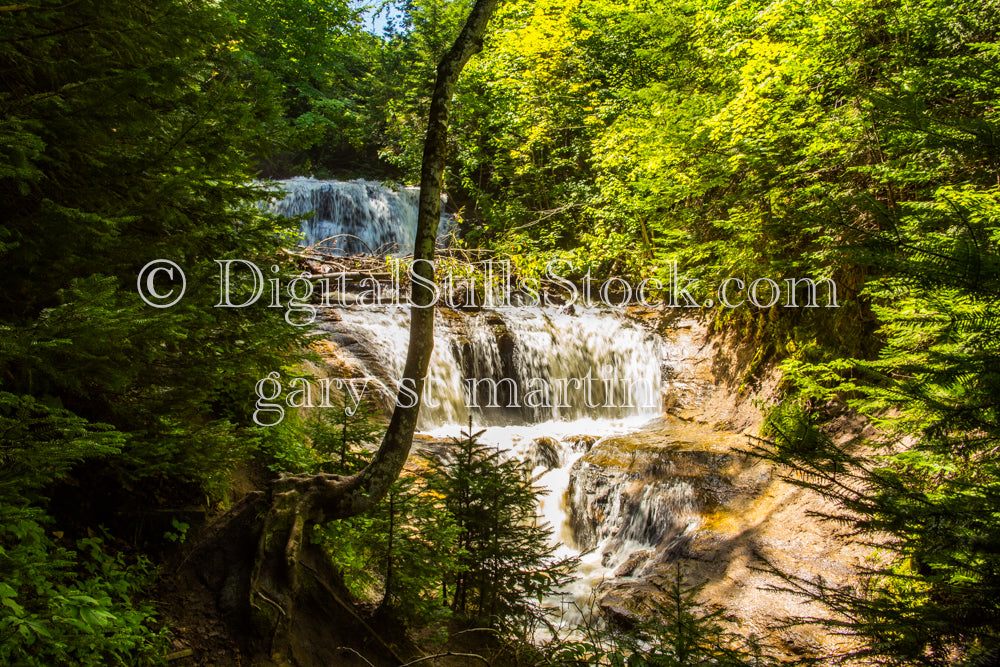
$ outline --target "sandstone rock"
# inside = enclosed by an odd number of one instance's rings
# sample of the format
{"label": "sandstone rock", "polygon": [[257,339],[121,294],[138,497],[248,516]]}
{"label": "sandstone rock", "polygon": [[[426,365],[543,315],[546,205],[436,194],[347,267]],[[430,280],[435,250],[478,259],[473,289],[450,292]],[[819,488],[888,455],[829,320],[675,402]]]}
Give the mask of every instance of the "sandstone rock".
{"label": "sandstone rock", "polygon": [[625,577],[630,576],[641,566],[647,561],[651,554],[651,550],[642,550],[631,553],[629,556],[614,572],[614,577]]}
{"label": "sandstone rock", "polygon": [[559,443],[551,437],[543,436],[534,440],[529,447],[525,456],[533,468],[541,466],[548,470],[559,467],[561,462]]}

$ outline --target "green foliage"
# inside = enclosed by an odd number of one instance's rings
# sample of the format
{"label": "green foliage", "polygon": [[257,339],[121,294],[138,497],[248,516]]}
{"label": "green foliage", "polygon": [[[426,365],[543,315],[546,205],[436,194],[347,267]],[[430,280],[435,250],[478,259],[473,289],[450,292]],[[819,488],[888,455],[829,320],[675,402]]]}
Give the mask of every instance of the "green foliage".
{"label": "green foliage", "polygon": [[454,442],[454,460],[436,463],[428,484],[444,498],[445,506],[459,528],[457,559],[460,567],[445,579],[444,590],[452,609],[465,618],[529,637],[534,626],[546,623],[540,602],[566,582],[575,563],[574,559],[555,559],[550,541],[551,529],[537,520],[538,490],[533,484],[527,464],[504,456],[503,452],[478,442],[482,432],[472,433],[471,428]]}
{"label": "green foliage", "polygon": [[[237,27],[215,2],[86,0],[72,3],[32,0],[0,10],[0,68],[7,72],[0,87],[0,210],[0,255],[5,269],[0,297],[0,455],[3,459],[0,487],[4,615],[0,629],[0,662],[7,664],[145,664],[164,648],[161,635],[148,627],[151,606],[132,603],[152,571],[141,558],[132,566],[113,553],[127,546],[111,538],[102,546],[83,532],[104,523],[123,522],[122,503],[140,512],[156,498],[155,488],[186,489],[190,503],[203,502],[206,491],[222,496],[231,468],[266,438],[252,420],[254,383],[267,372],[295,361],[302,334],[283,324],[280,313],[257,306],[237,312],[213,307],[218,298],[218,259],[248,258],[287,273],[292,267],[279,251],[288,229],[257,205],[268,193],[254,182],[253,155],[265,152],[279,113],[267,88],[245,88],[231,39]],[[161,258],[175,260],[187,274],[187,294],[173,308],[151,308],[137,294],[137,275],[149,261]],[[56,507],[47,500],[56,492],[64,498]]]}
{"label": "green foliage", "polygon": [[[458,527],[445,508],[440,495],[431,490],[424,471],[405,470],[392,486],[388,495],[373,511],[317,527],[316,536],[343,577],[348,588],[357,598],[378,604],[411,626],[421,627],[442,623],[450,614],[441,596],[441,583],[459,566],[455,556]],[[363,400],[353,414],[348,414],[349,401],[345,395],[331,420],[322,409],[309,421],[308,430],[313,448],[319,460],[318,469],[329,473],[345,475],[356,473],[368,462],[380,432],[372,406]]]}
{"label": "green foliage", "polygon": [[[992,11],[969,5],[965,14],[937,5],[853,3],[615,3],[599,0],[571,4],[556,0],[544,3],[507,3],[483,57],[474,63],[459,95],[455,131],[457,164],[450,185],[473,203],[481,225],[467,237],[503,250],[529,276],[538,258],[572,257],[579,270],[663,279],[667,260],[677,260],[685,276],[701,280],[693,290],[698,300],[714,299],[721,279],[834,278],[841,308],[817,310],[745,307],[718,311],[719,323],[760,341],[763,361],[773,357],[828,358],[840,351],[868,356],[877,348],[869,337],[875,321],[860,294],[865,281],[882,267],[853,251],[866,232],[887,228],[907,200],[927,200],[928,190],[970,176],[984,180],[994,123],[988,91],[997,89],[990,53]],[[950,135],[979,162],[966,164],[944,141]]]}
{"label": "green foliage", "polygon": [[430,102],[439,61],[457,36],[468,14],[470,3],[465,0],[407,0],[401,3],[402,22],[391,31],[383,45],[380,63],[370,94],[371,104],[385,113],[382,119],[384,129],[378,155],[411,182],[418,182]]}
{"label": "green foliage", "polygon": [[343,0],[282,0],[273,3],[260,0],[227,0],[223,5],[240,25],[239,39],[234,47],[241,66],[239,74],[246,86],[267,91],[277,87],[283,116],[272,125],[270,139],[277,154],[263,162],[268,174],[277,178],[311,172],[321,177],[356,177],[360,175],[418,180],[424,131],[438,61],[457,35],[468,12],[469,3],[457,0],[417,0],[400,3],[400,25],[391,25],[383,36],[372,35],[363,25],[361,5]]}
{"label": "green foliage", "polygon": [[154,612],[148,603],[137,604],[132,600],[151,581],[152,567],[143,557],[133,564],[126,564],[121,556],[110,556],[103,550],[101,540],[88,537],[77,541],[74,549],[62,545],[46,527],[51,523],[38,509],[12,506],[4,502],[0,511],[0,661],[12,667],[61,664],[88,665],[142,665],[161,664],[158,656],[168,647],[165,632],[150,628],[149,621]]}
{"label": "green foliage", "polygon": [[173,542],[183,543],[185,541],[190,525],[175,518],[170,521],[174,531],[167,531],[164,535],[165,538]]}
{"label": "green foliage", "polygon": [[482,622],[518,637],[529,637],[536,626],[547,623],[540,602],[566,582],[575,561],[553,559],[549,527],[537,524],[537,493],[526,466],[477,441],[480,434],[469,432],[455,442],[454,459],[435,460],[418,473],[406,472],[395,483],[388,497],[372,513],[331,523],[317,530],[320,540],[343,575],[350,590],[361,599],[379,603],[411,624],[421,626],[438,624],[455,613],[466,622]]}
{"label": "green foliage", "polygon": [[[250,416],[253,383],[264,373],[287,362],[298,333],[281,324],[279,314],[255,307],[236,312],[213,307],[218,295],[216,258],[268,258],[281,244],[277,222],[259,211],[256,202],[264,193],[250,182],[249,153],[265,146],[267,123],[275,118],[275,109],[250,97],[234,77],[231,53],[219,46],[231,28],[208,2],[181,6],[165,0],[139,12],[127,4],[79,2],[66,9],[53,2],[0,15],[6,40],[0,46],[0,59],[17,75],[7,80],[0,104],[20,129],[3,142],[21,151],[23,168],[0,180],[5,268],[0,317],[6,336],[0,356],[4,389],[70,410],[81,418],[108,424],[129,435],[114,465],[122,478],[171,474],[211,484],[258,439]],[[174,308],[151,309],[136,294],[136,275],[148,261],[162,257],[175,260],[187,273],[188,293]]]}
{"label": "green foliage", "polygon": [[692,665],[720,665],[761,667],[780,664],[755,636],[745,637],[722,628],[722,608],[707,609],[697,599],[706,582],[692,586],[686,585],[679,563],[674,576],[664,585],[656,585],[656,595],[641,613],[643,619],[628,630],[590,623],[582,627],[583,638],[571,638],[554,644],[546,650],[551,660],[560,665],[595,665],[611,667],[676,667]]}
{"label": "green foliage", "polygon": [[287,177],[287,172],[342,171],[346,168],[364,169],[374,153],[378,132],[384,125],[383,112],[372,95],[380,85],[381,40],[362,29],[359,7],[345,0],[281,0],[275,3],[256,0],[228,0],[222,5],[231,12],[240,25],[237,54],[241,62],[241,77],[265,94],[270,86],[277,85],[283,114],[281,121],[272,127],[271,144],[282,153],[266,162],[269,170]]}
{"label": "green foliage", "polygon": [[704,664],[721,665],[773,665],[778,663],[765,654],[754,638],[746,641],[738,635],[724,631],[720,623],[723,609],[706,610],[696,599],[705,583],[686,587],[678,564],[675,576],[661,591],[664,597],[657,602],[651,618],[640,625],[636,632],[630,635],[628,641],[631,646],[630,666],[669,667]]}
{"label": "green foliage", "polygon": [[441,596],[441,586],[460,566],[456,557],[459,529],[439,496],[430,489],[424,476],[405,472],[394,484],[387,497],[375,510],[367,514],[330,523],[319,529],[323,543],[352,593],[361,599],[376,602],[413,627],[436,625],[448,619],[450,612]]}
{"label": "green foliage", "polygon": [[347,475],[357,472],[368,462],[373,448],[379,444],[383,429],[378,425],[376,409],[368,399],[361,400],[356,408],[345,393],[340,398],[332,409],[321,409],[311,418],[307,420],[307,432],[312,448],[323,461],[319,466],[321,471]]}
{"label": "green foliage", "polygon": [[[846,620],[831,623],[866,639],[864,654],[886,664],[986,664],[999,640],[1000,535],[994,520],[1000,510],[1000,469],[997,458],[1000,384],[997,311],[1000,306],[1000,256],[995,240],[1000,218],[996,190],[966,191],[964,198],[942,190],[948,206],[922,208],[921,213],[902,220],[898,230],[924,229],[917,235],[875,240],[871,250],[893,268],[893,275],[871,287],[884,305],[877,307],[885,343],[877,361],[843,360],[822,365],[786,364],[800,392],[799,405],[789,401],[777,408],[769,421],[768,440],[758,452],[797,473],[790,480],[836,501],[837,510],[829,515],[881,549],[883,556],[864,572],[864,586],[860,591],[833,589],[817,582],[785,577],[791,589],[840,611]],[[867,455],[856,443],[838,444],[819,428],[801,402],[828,403],[841,399],[879,426],[879,437],[868,442],[875,455]],[[939,212],[946,212],[941,226],[933,225]],[[967,239],[978,240],[972,251]]]}
{"label": "green foliage", "polygon": [[3,463],[0,473],[0,495],[10,503],[31,502],[39,499],[43,487],[66,474],[74,464],[89,458],[108,456],[118,453],[126,440],[123,434],[113,431],[108,425],[92,424],[64,409],[45,405],[34,397],[0,392],[0,459]]}
{"label": "green foliage", "polygon": [[147,604],[135,604],[132,598],[151,582],[152,568],[144,558],[129,566],[121,556],[106,555],[98,538],[79,539],[73,549],[62,540],[63,533],[51,530],[54,521],[31,503],[41,502],[45,485],[69,472],[73,465],[85,459],[113,455],[120,451],[125,438],[105,425],[93,425],[65,410],[44,405],[32,397],[0,393],[0,534],[0,661],[9,665],[43,665],[58,664],[109,665],[151,664],[164,645],[164,636],[147,625],[153,609]]}

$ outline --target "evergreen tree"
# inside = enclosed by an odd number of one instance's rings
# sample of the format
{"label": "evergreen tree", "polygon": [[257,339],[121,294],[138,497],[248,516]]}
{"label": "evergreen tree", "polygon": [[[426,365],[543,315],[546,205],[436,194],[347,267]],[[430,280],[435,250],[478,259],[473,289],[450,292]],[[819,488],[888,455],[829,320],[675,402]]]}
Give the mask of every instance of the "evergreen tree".
{"label": "evergreen tree", "polygon": [[632,632],[627,634],[625,642],[632,654],[628,664],[635,667],[676,667],[696,665],[720,665],[761,667],[778,664],[755,637],[746,638],[722,628],[723,607],[707,608],[697,600],[706,582],[687,587],[678,562],[673,578],[664,586],[657,586],[662,597],[657,600],[649,617]]}
{"label": "evergreen tree", "polygon": [[345,475],[356,473],[370,457],[372,449],[377,446],[382,431],[376,421],[376,413],[369,400],[362,399],[355,408],[346,395],[341,395],[334,408],[317,410],[314,415],[307,419],[307,432],[313,449],[323,460],[319,467],[319,471]]}
{"label": "evergreen tree", "polygon": [[[394,483],[386,497],[373,509],[361,515],[329,523],[317,529],[318,538],[342,575],[349,590],[360,599],[377,604],[382,612],[393,616],[413,627],[432,625],[446,620],[451,613],[441,596],[441,584],[458,566],[456,558],[458,529],[439,495],[429,488],[425,470],[418,471],[406,470]],[[320,410],[312,419],[308,430],[313,447],[320,456],[319,471],[342,475],[354,474],[367,463],[380,434],[374,411],[367,401],[362,401],[353,415],[347,413],[348,401],[344,395],[331,420]],[[411,465],[416,465],[420,458],[411,458]]]}
{"label": "evergreen tree", "polygon": [[420,140],[424,134],[438,63],[459,32],[468,10],[468,3],[460,0],[407,0],[401,3],[402,26],[383,44],[383,59],[378,72],[379,79],[373,87],[373,97],[381,101],[385,117],[380,156],[399,171],[406,179],[417,180],[421,166],[422,144]]}
{"label": "evergreen tree", "polygon": [[[244,89],[230,39],[236,27],[215,2],[84,0],[70,3],[32,0],[0,10],[0,256],[4,268],[0,298],[0,452],[4,462],[0,493],[0,549],[4,583],[0,608],[0,660],[8,664],[142,664],[154,647],[149,608],[130,602],[143,577],[86,534],[105,522],[113,532],[122,529],[128,512],[166,502],[200,502],[206,489],[220,497],[234,462],[286,433],[281,427],[265,433],[252,422],[255,382],[295,360],[301,334],[281,321],[282,314],[259,306],[236,311],[213,307],[219,295],[217,259],[239,258],[277,266],[283,278],[291,267],[279,253],[285,228],[257,205],[268,194],[254,183],[253,157],[268,146],[268,128],[279,116],[267,93]],[[187,273],[187,294],[172,308],[151,308],[138,297],[137,277],[146,263],[161,258],[173,260]],[[181,287],[177,275],[156,285],[161,294]]]}
{"label": "evergreen tree", "polygon": [[597,665],[611,667],[675,667],[705,665],[763,667],[781,664],[773,657],[773,651],[754,636],[744,637],[723,627],[723,609],[721,605],[709,607],[697,600],[707,581],[692,586],[686,583],[678,562],[672,577],[664,583],[650,582],[656,591],[638,612],[639,619],[632,627],[622,628],[611,623],[587,622],[581,629],[584,638],[571,637],[555,643],[547,649],[556,665]]}
{"label": "evergreen tree", "polygon": [[[759,443],[758,452],[795,472],[788,479],[835,501],[839,509],[826,517],[844,524],[882,555],[862,572],[861,590],[841,589],[788,577],[789,587],[840,612],[840,620],[824,623],[863,638],[862,656],[887,664],[993,664],[1000,639],[1000,536],[995,519],[1000,511],[998,446],[1000,415],[1000,247],[1000,197],[995,176],[1000,157],[995,149],[997,122],[988,90],[1000,81],[995,52],[1000,16],[994,6],[929,4],[903,7],[883,17],[891,38],[872,47],[885,54],[884,67],[868,73],[877,84],[865,92],[881,162],[866,190],[843,201],[842,217],[857,216],[849,256],[880,270],[864,290],[881,325],[876,335],[882,346],[876,358],[785,364],[786,373],[797,394],[770,415],[768,441]],[[862,442],[836,443],[823,428],[826,409],[844,404],[870,419],[878,433]]]}
{"label": "evergreen tree", "polygon": [[349,590],[361,600],[377,604],[382,612],[417,628],[436,625],[448,619],[450,611],[441,595],[442,584],[458,569],[457,550],[458,526],[445,508],[439,495],[430,490],[427,480],[423,475],[404,472],[394,484],[386,498],[370,512],[327,524],[317,529],[326,550],[343,576]]}
{"label": "evergreen tree", "polygon": [[347,174],[354,175],[378,169],[377,144],[386,125],[384,105],[380,104],[379,93],[384,84],[381,70],[386,43],[363,28],[360,8],[347,0],[227,0],[221,5],[233,13],[241,26],[238,54],[248,86],[277,89],[282,112],[281,122],[272,128],[273,154],[264,161],[268,174],[276,178],[302,174],[314,174],[321,177]]}
{"label": "evergreen tree", "polygon": [[539,522],[537,515],[539,489],[533,484],[527,464],[505,456],[502,452],[479,441],[482,432],[473,432],[470,428],[454,441],[454,460],[436,464],[430,483],[444,498],[446,507],[460,529],[458,540],[460,570],[445,582],[445,591],[452,609],[465,618],[511,629],[520,624],[531,626],[546,622],[539,603],[565,583],[574,564],[574,559],[554,559],[550,527]]}
{"label": "evergreen tree", "polygon": [[[0,52],[6,77],[0,101],[5,118],[4,164],[12,165],[0,174],[4,273],[0,319],[6,333],[0,355],[4,390],[37,397],[43,405],[61,406],[90,421],[107,423],[130,435],[115,465],[122,476],[172,475],[210,482],[263,435],[251,421],[255,382],[289,362],[301,332],[283,323],[281,313],[259,306],[236,310],[213,307],[219,301],[219,259],[238,258],[278,266],[284,278],[292,267],[278,255],[283,227],[257,206],[266,193],[253,183],[252,153],[266,146],[267,126],[278,110],[242,88],[226,38],[233,27],[214,3],[159,0],[141,7],[118,2],[41,3],[0,13],[4,36]],[[137,275],[148,262],[162,258],[176,262],[187,273],[187,294],[172,308],[150,308],[137,294]],[[160,291],[181,288],[177,277]]]}

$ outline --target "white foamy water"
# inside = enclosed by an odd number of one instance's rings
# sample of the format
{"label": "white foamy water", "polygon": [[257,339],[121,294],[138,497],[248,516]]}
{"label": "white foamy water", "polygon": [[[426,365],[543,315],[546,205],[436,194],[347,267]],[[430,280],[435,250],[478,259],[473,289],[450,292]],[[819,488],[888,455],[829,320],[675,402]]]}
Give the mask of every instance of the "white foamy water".
{"label": "white foamy water", "polygon": [[[473,423],[473,431],[484,431],[479,440],[521,459],[530,459],[532,444],[540,438],[550,438],[559,444],[559,466],[546,470],[544,466],[537,466],[533,472],[543,492],[539,500],[539,520],[551,527],[555,558],[580,557],[580,563],[572,580],[559,592],[543,601],[543,606],[555,612],[554,625],[558,633],[570,631],[581,623],[590,612],[591,600],[595,588],[612,576],[621,559],[617,559],[606,565],[602,562],[604,553],[614,536],[609,534],[597,548],[581,556],[568,519],[571,499],[568,494],[572,468],[587,451],[580,443],[581,438],[596,438],[595,445],[603,438],[635,432],[650,420],[649,415],[635,415],[619,419],[605,419],[583,418],[571,421],[550,421],[534,425],[478,427]],[[459,438],[468,425],[449,424],[425,432],[438,439]],[[548,630],[540,630],[536,640],[545,641],[552,637]],[[623,551],[622,560],[631,552]],[[630,543],[626,547],[637,546]]]}
{"label": "white foamy water", "polygon": [[[458,438],[471,419],[473,431],[484,430],[480,440],[523,460],[540,460],[538,440],[544,437],[551,465],[536,466],[533,474],[544,491],[539,503],[539,520],[551,526],[555,557],[579,556],[581,560],[573,581],[543,604],[554,612],[557,633],[569,632],[590,613],[593,591],[636,551],[654,550],[661,540],[696,526],[694,489],[686,481],[657,481],[640,488],[618,480],[613,488],[587,489],[579,482],[570,494],[574,468],[590,448],[605,438],[633,433],[663,412],[660,404],[662,341],[614,312],[580,309],[572,314],[552,308],[508,308],[473,312],[450,311],[435,318],[434,345],[418,430],[437,439]],[[342,308],[336,334],[341,347],[354,356],[354,363],[380,381],[386,396],[395,396],[394,386],[402,374],[408,342],[409,309],[392,307]],[[516,388],[517,405],[487,407],[470,396],[469,380],[505,381]],[[591,549],[582,554],[570,517],[573,512],[587,522]],[[547,405],[526,405],[524,399],[531,382],[547,385]],[[510,389],[496,400],[502,404],[511,397]],[[560,381],[574,378],[585,381],[575,386]]]}
{"label": "white foamy water", "polygon": [[[303,224],[302,232],[307,245],[319,244],[337,254],[402,255],[412,254],[416,235],[419,188],[407,187],[393,190],[377,182],[359,179],[351,181],[337,181],[299,177],[277,182],[288,194],[275,200],[272,209],[285,217],[309,215]],[[454,228],[453,219],[443,208],[438,233],[438,244],[443,247]]]}
{"label": "white foamy water", "polygon": [[[550,308],[508,308],[467,313],[456,311],[435,318],[434,345],[418,427],[423,431],[449,424],[465,424],[471,416],[475,422],[487,425],[512,425],[597,418],[619,419],[633,415],[654,416],[660,414],[660,342],[654,336],[614,314],[588,310],[572,315]],[[392,397],[402,376],[409,337],[409,311],[405,307],[360,307],[340,309],[341,321],[336,328],[342,345],[358,344],[366,354],[355,353],[355,361],[370,376],[379,380],[386,395]]]}

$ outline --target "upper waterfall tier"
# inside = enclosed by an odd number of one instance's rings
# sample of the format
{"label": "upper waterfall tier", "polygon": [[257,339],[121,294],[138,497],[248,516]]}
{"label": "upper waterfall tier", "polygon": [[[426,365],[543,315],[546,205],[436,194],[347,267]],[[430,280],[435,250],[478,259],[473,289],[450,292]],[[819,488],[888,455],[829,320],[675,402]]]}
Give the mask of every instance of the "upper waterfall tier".
{"label": "upper waterfall tier", "polygon": [[[277,182],[288,194],[282,199],[276,199],[273,205],[275,212],[285,216],[311,215],[303,224],[302,231],[306,245],[320,244],[341,254],[412,255],[417,227],[419,188],[407,187],[394,191],[377,182],[363,180],[337,181],[298,177]],[[445,245],[454,228],[453,218],[444,211],[445,198],[442,196],[442,212],[438,235],[438,246]]]}

